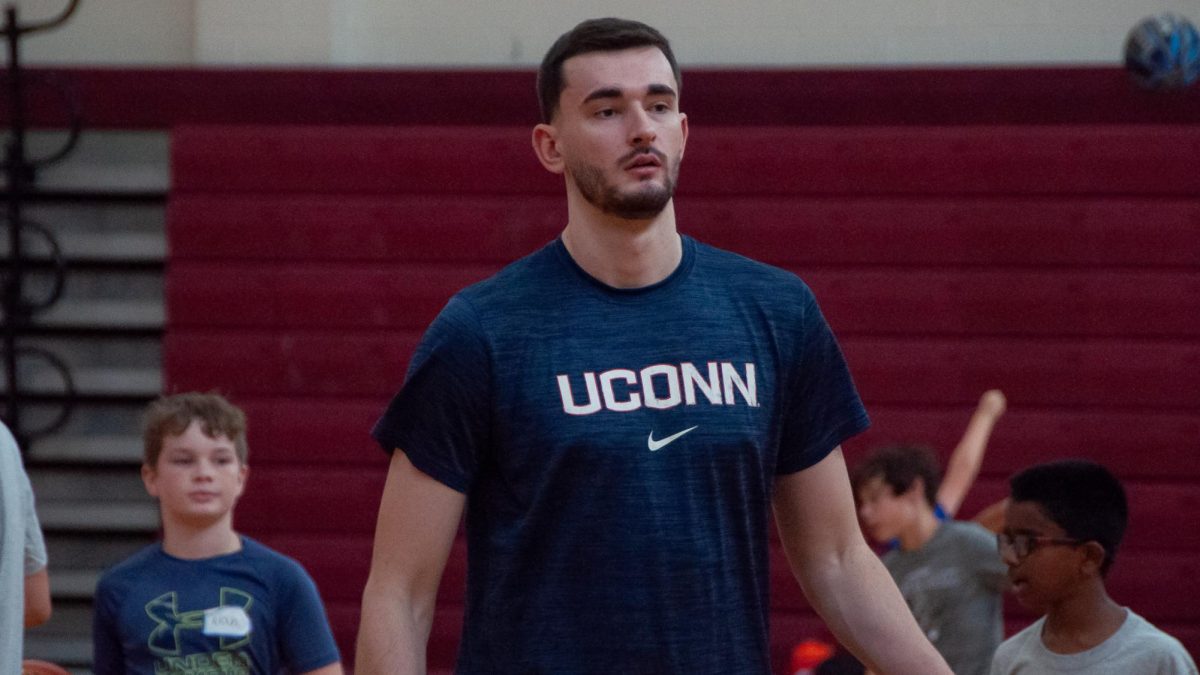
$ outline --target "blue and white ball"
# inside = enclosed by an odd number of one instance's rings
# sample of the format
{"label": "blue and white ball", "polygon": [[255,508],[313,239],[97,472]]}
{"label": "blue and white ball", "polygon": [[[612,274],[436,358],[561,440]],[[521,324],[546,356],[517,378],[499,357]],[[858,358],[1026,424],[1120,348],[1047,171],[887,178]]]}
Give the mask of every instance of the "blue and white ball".
{"label": "blue and white ball", "polygon": [[1169,13],[1145,19],[1135,26],[1128,35],[1125,45],[1125,66],[1138,83],[1149,89],[1180,89],[1188,87],[1200,77],[1200,37],[1195,26],[1184,18]]}

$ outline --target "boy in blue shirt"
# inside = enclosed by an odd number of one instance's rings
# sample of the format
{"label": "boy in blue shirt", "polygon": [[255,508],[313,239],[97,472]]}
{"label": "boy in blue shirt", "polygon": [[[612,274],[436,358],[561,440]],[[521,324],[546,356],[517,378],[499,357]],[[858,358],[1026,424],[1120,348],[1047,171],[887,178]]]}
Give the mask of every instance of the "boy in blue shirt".
{"label": "boy in blue shirt", "polygon": [[93,626],[94,672],[160,675],[168,673],[275,674],[280,672],[342,675],[338,651],[314,583],[298,563],[234,531],[232,524],[233,509],[244,488],[248,473],[244,413],[217,394],[185,393],[159,399],[151,404],[145,414],[142,477],[148,493],[159,500],[164,538],[106,572],[97,585]]}

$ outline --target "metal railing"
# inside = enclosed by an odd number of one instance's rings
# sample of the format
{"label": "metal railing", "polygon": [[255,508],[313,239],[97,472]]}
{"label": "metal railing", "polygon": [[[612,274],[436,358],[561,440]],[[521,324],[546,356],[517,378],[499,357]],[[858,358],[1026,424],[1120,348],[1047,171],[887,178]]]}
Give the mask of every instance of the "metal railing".
{"label": "metal railing", "polygon": [[[71,369],[64,360],[46,349],[21,346],[21,339],[29,330],[36,315],[55,304],[61,296],[67,277],[66,262],[54,233],[48,228],[28,218],[23,212],[25,203],[35,192],[38,169],[63,159],[74,149],[81,132],[81,118],[75,98],[63,84],[47,78],[31,81],[22,71],[20,56],[20,38],[31,33],[53,29],[65,23],[77,9],[80,0],[71,0],[59,15],[49,20],[21,24],[16,6],[7,5],[4,12],[5,20],[1,33],[7,42],[8,63],[5,72],[10,126],[3,160],[6,185],[5,221],[8,229],[8,249],[3,274],[2,314],[2,344],[5,390],[4,419],[22,448],[28,448],[31,439],[54,432],[69,419],[76,395]],[[68,137],[57,150],[41,158],[29,158],[26,142],[25,106],[29,87],[43,86],[59,97],[68,117]],[[37,428],[28,427],[22,414],[28,404],[37,397],[24,390],[20,369],[32,361],[40,361],[58,373],[62,382],[62,395],[57,397],[60,408],[50,421]],[[51,280],[49,289],[42,298],[30,299],[26,291],[26,279],[33,271],[45,268],[48,261]],[[48,249],[48,256],[33,257],[27,254],[26,237],[39,237]]]}

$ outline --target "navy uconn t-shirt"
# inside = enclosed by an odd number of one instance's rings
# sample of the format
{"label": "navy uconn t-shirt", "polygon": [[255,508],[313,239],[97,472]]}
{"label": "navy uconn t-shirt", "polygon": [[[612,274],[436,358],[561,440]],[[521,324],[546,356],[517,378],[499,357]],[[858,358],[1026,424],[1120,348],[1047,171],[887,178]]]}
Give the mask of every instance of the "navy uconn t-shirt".
{"label": "navy uconn t-shirt", "polygon": [[463,673],[768,673],[768,514],[774,479],[821,461],[838,443],[868,427],[868,420],[833,336],[808,288],[793,274],[683,238],[683,260],[673,275],[653,286],[632,290],[612,289],[581,271],[559,240],[456,295],[429,328],[411,363],[405,383],[373,431],[385,449],[401,448],[417,468],[467,496],[468,578],[465,624],[457,669]]}

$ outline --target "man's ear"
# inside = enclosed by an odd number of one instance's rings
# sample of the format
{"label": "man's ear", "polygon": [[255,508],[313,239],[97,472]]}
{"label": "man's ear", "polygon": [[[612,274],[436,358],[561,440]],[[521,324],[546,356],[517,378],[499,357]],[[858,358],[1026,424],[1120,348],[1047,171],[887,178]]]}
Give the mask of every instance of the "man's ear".
{"label": "man's ear", "polygon": [[688,122],[687,115],[683,113],[680,113],[680,120],[682,136],[680,151],[680,160],[682,160],[685,151],[688,134]]}
{"label": "man's ear", "polygon": [[557,130],[551,125],[543,123],[534,127],[532,134],[532,144],[535,154],[543,167],[552,173],[562,175],[565,171],[565,162],[559,150]]}

